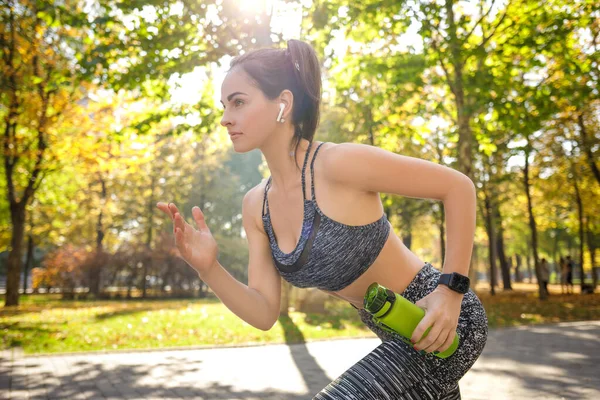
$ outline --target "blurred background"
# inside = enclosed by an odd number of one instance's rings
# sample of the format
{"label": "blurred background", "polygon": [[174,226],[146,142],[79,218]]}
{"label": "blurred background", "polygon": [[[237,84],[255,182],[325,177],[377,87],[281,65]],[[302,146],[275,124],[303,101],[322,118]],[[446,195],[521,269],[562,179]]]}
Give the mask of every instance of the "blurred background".
{"label": "blurred background", "polygon": [[[259,151],[235,155],[225,128],[221,127],[220,86],[233,56],[261,47],[285,48],[287,39],[301,39],[313,45],[323,66],[323,104],[316,140],[363,143],[455,168],[472,178],[478,189],[477,229],[470,273],[475,288],[485,304],[491,327],[567,320],[600,319],[600,296],[596,292],[600,251],[600,70],[600,3],[592,0],[364,1],[128,0],[1,0],[0,7],[0,291],[5,308],[0,311],[0,348],[23,346],[28,353],[256,341],[301,341],[307,338],[368,335],[350,306],[311,290],[292,289],[284,282],[279,329],[261,333],[229,312],[179,256],[173,242],[171,221],[154,207],[158,201],[174,201],[191,222],[191,207],[200,206],[219,245],[219,261],[238,279],[247,284],[247,247],[240,216],[243,195],[269,173]],[[385,209],[397,235],[421,258],[441,268],[445,244],[444,210],[441,202],[381,194]],[[573,285],[564,285],[570,270]]]}

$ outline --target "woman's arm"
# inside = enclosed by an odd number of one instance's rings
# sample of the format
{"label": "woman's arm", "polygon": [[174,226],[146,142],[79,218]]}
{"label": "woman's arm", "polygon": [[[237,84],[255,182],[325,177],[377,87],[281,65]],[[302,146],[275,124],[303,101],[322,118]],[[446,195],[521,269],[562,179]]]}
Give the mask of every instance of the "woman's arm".
{"label": "woman's arm", "polygon": [[208,285],[222,302],[236,315],[258,329],[267,331],[276,323],[279,316],[280,304],[281,278],[274,265],[267,236],[257,227],[255,215],[260,211],[256,198],[252,193],[256,188],[248,192],[244,198],[242,206],[242,217],[249,248],[248,285],[241,283],[227,272],[218,262],[210,271],[208,276],[199,276]]}
{"label": "woman's arm", "polygon": [[360,189],[366,192],[391,193],[408,197],[441,200],[444,205],[447,229],[447,249],[443,267],[445,273],[456,272],[467,276],[470,263],[476,222],[476,189],[470,178],[458,171],[432,162],[400,155],[375,147],[361,144],[343,143],[323,149],[322,160],[322,168],[327,179]]}
{"label": "woman's arm", "polygon": [[[366,192],[382,192],[417,198],[433,199],[442,201],[445,210],[447,230],[447,246],[443,269],[445,273],[457,272],[463,275],[468,274],[473,244],[476,219],[476,193],[474,184],[466,175],[447,167],[423,160],[399,155],[376,147],[358,144],[345,143],[326,148],[322,156],[322,169],[328,180],[357,188]],[[416,303],[426,310],[425,316],[416,327],[411,338],[416,350],[422,350],[427,352],[444,351],[449,348],[453,341],[458,323],[463,295],[453,291],[444,285],[439,285],[434,291]],[[432,328],[424,339],[423,335],[428,328]]]}

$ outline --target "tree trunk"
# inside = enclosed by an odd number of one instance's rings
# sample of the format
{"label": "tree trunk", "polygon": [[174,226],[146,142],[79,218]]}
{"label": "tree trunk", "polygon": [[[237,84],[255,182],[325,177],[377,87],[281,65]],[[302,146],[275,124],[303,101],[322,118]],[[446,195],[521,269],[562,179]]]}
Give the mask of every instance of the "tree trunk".
{"label": "tree trunk", "polygon": [[103,240],[105,236],[103,221],[103,212],[105,208],[107,193],[106,183],[100,172],[98,174],[99,178],[98,181],[101,186],[101,191],[100,195],[101,201],[101,206],[96,225],[96,250],[97,258],[95,262],[91,262],[88,276],[89,282],[90,293],[98,298],[100,291],[100,280],[103,267],[100,263],[101,257],[100,257],[103,252]]}
{"label": "tree trunk", "polygon": [[560,258],[558,253],[559,251],[558,245],[559,243],[559,235],[557,230],[553,238],[552,258],[554,266],[555,274],[555,283],[558,281],[559,284],[561,282],[558,280],[558,276],[559,278],[561,272],[559,262]]}
{"label": "tree trunk", "polygon": [[489,271],[490,283],[490,293],[495,296],[495,287],[497,283],[496,278],[497,275],[496,270],[496,245],[494,223],[492,216],[492,212],[491,208],[490,199],[487,193],[484,188],[484,209],[483,211],[486,231],[488,236],[489,252],[488,251],[489,256],[490,272]]}
{"label": "tree trunk", "polygon": [[598,184],[600,184],[600,172],[594,160],[594,157],[592,153],[590,144],[588,142],[588,137],[584,121],[583,112],[578,114],[578,124],[580,129],[581,137],[581,145],[585,154],[586,154],[589,165]]}
{"label": "tree trunk", "polygon": [[[453,9],[455,1],[451,0],[445,2],[447,30],[447,36],[445,39],[445,46],[449,53],[450,63],[452,66],[452,70],[448,69],[442,64],[450,91],[454,96],[457,113],[458,137],[457,150],[458,148],[458,169],[472,180],[474,180],[473,167],[473,136],[470,124],[473,113],[474,112],[467,102],[468,96],[465,95],[463,71],[465,64],[462,46],[457,34],[458,30]],[[434,41],[432,45],[439,54],[441,59],[445,56]],[[470,270],[472,269],[473,261],[471,257],[470,264]],[[474,247],[471,252],[474,253]]]}
{"label": "tree trunk", "polygon": [[530,247],[528,250],[528,253],[525,258],[527,270],[528,278],[529,283],[533,283],[533,274],[531,266],[531,259],[529,255],[529,254],[531,251]]}
{"label": "tree trunk", "polygon": [[130,271],[131,275],[127,278],[126,283],[127,281],[127,291],[126,298],[131,300],[132,296],[132,290],[134,286],[136,278],[137,278],[137,268],[135,265]]}
{"label": "tree trunk", "polygon": [[572,235],[567,235],[567,255],[572,255],[573,253],[573,240]]}
{"label": "tree trunk", "polygon": [[595,253],[596,251],[596,244],[594,240],[594,235],[590,228],[591,222],[589,221],[593,218],[588,217],[586,221],[587,227],[586,231],[588,236],[586,237],[588,246],[588,250],[590,254],[590,258],[592,267],[592,287],[594,291],[597,286],[598,282],[598,268],[596,265]]}
{"label": "tree trunk", "polygon": [[142,298],[146,298],[147,292],[147,286],[148,270],[152,266],[154,259],[152,256],[151,252],[153,236],[153,218],[155,207],[155,201],[154,194],[155,196],[156,177],[153,168],[151,170],[151,180],[150,187],[151,191],[148,206],[148,225],[146,245],[148,252],[149,258],[143,263],[142,290]]}
{"label": "tree trunk", "polygon": [[578,184],[577,179],[578,178],[573,164],[571,164],[573,176],[572,182],[574,187],[575,194],[575,198],[577,205],[578,215],[579,253],[580,275],[580,283],[581,293],[584,294],[585,278],[583,266],[584,262],[584,220],[583,222],[584,216],[583,203],[581,198]]}
{"label": "tree trunk", "polygon": [[411,249],[412,243],[412,234],[409,230],[407,234],[406,232],[402,237],[403,242],[408,249]]}
{"label": "tree trunk", "polygon": [[[17,150],[23,141],[17,137],[17,123],[20,105],[17,96],[18,86],[15,73],[16,43],[13,39],[7,43],[8,50],[5,55],[7,67],[4,72],[11,87],[5,93],[8,100],[8,111],[5,115],[5,127],[3,141],[4,167],[7,191],[7,198],[10,209],[12,226],[11,247],[7,262],[7,272],[5,306],[17,306],[19,302],[19,280],[21,272],[21,260],[26,211],[26,206],[33,197],[42,181],[42,163],[47,147],[45,131],[48,118],[47,113],[49,106],[52,91],[47,91],[47,82],[38,84],[37,89],[41,104],[37,120],[37,149],[29,148],[30,153],[35,155],[32,169],[26,171],[27,183],[19,200],[15,183],[15,169],[20,155]],[[10,28],[14,40],[16,30],[14,6],[9,8]],[[33,57],[34,63],[33,67],[37,69],[37,58]]]}
{"label": "tree trunk", "polygon": [[[438,226],[440,236],[440,246],[441,262],[443,266],[445,258],[446,249],[445,238],[445,208],[443,202],[438,202],[439,209],[439,213]],[[440,133],[436,130],[435,141],[435,147],[437,155],[437,160],[440,165],[444,165],[444,146],[441,146],[439,142]],[[470,268],[469,271],[471,276],[474,269]],[[472,255],[476,255],[476,251],[473,251]],[[471,261],[471,268],[473,263],[473,256]],[[474,281],[472,279],[471,284],[474,285]]]}
{"label": "tree trunk", "polygon": [[368,126],[367,132],[368,131],[369,142],[371,146],[375,146],[375,139],[373,129],[374,122],[373,121],[372,113],[372,109],[367,103],[367,111],[366,109],[367,116],[367,120],[366,122]]}
{"label": "tree trunk", "polygon": [[477,275],[478,268],[481,264],[480,259],[480,249],[478,245],[474,242],[474,246],[469,269],[468,276],[470,280],[470,284],[471,288],[475,288],[478,282],[478,273]]}
{"label": "tree trunk", "polygon": [[492,205],[494,224],[496,228],[496,248],[499,262],[500,262],[503,284],[503,290],[512,290],[510,275],[510,269],[506,257],[504,247],[503,231],[502,222],[502,216],[500,211],[499,206],[495,200]]}
{"label": "tree trunk", "polygon": [[541,275],[537,245],[537,230],[535,218],[533,214],[533,210],[530,185],[529,176],[529,138],[527,138],[528,143],[527,144],[528,147],[525,151],[524,183],[527,200],[527,205],[529,217],[529,224],[531,232],[531,239],[534,262],[535,273],[538,285],[539,298],[544,301],[547,297],[547,294],[545,290],[541,279]]}
{"label": "tree trunk", "polygon": [[463,76],[464,63],[460,44],[457,35],[457,27],[453,10],[454,1],[447,0],[445,3],[448,28],[448,43],[451,56],[451,62],[453,67],[452,76],[448,76],[450,88],[454,95],[458,118],[458,166],[459,170],[472,179],[473,178],[472,163],[472,134],[470,126],[470,114],[467,109],[465,102],[465,98]]}
{"label": "tree trunk", "polygon": [[23,293],[26,294],[27,292],[27,286],[29,274],[31,270],[31,265],[33,262],[33,255],[34,243],[33,238],[30,233],[28,236],[28,241],[26,258],[24,266],[23,281]]}
{"label": "tree trunk", "polygon": [[408,206],[402,210],[400,214],[402,219],[402,240],[405,245],[408,249],[411,249],[412,243],[412,220],[413,216],[412,215],[412,211],[408,211]]}
{"label": "tree trunk", "polygon": [[19,303],[19,284],[21,272],[22,252],[22,247],[24,238],[25,218],[25,208],[20,203],[14,207],[11,203],[11,208],[14,208],[11,212],[12,229],[11,246],[11,250],[8,256],[7,263],[6,293],[5,306],[17,306]]}
{"label": "tree trunk", "polygon": [[520,255],[516,253],[515,258],[515,281],[518,282],[522,282],[522,278],[520,270],[522,260]]}

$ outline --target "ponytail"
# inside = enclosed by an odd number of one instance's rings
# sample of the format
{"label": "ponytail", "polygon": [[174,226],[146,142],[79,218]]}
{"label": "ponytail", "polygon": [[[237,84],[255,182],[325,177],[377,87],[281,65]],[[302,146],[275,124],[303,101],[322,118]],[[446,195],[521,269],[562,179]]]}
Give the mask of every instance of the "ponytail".
{"label": "ponytail", "polygon": [[318,59],[314,50],[311,46],[304,42],[292,39],[288,41],[288,51],[293,72],[300,88],[298,101],[298,105],[294,106],[293,115],[293,119],[295,127],[294,140],[296,149],[302,137],[312,142],[318,125],[320,116],[321,89],[322,87],[320,67]]}
{"label": "ponytail", "polygon": [[296,152],[302,138],[312,142],[319,122],[322,84],[319,60],[314,49],[309,44],[302,41],[292,39],[287,42],[287,50],[268,48],[254,50],[234,58],[230,64],[230,69],[236,66],[241,66],[246,73],[255,81],[259,89],[271,100],[275,99],[283,90],[288,89],[293,93],[294,99],[292,122],[294,126],[294,136],[289,150]]}

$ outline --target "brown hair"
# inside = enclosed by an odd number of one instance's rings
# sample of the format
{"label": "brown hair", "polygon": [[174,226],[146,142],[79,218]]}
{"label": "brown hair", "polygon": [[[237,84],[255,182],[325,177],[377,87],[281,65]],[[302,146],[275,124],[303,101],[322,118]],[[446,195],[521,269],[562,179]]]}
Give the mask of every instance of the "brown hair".
{"label": "brown hair", "polygon": [[259,89],[271,100],[275,99],[283,90],[288,89],[293,93],[294,99],[292,122],[294,126],[294,135],[290,149],[296,151],[302,138],[312,142],[319,122],[320,112],[319,108],[321,100],[321,76],[320,65],[315,50],[307,43],[294,39],[287,41],[287,49],[264,48],[254,50],[234,58],[230,64],[230,70],[237,66],[241,67],[251,78]]}

